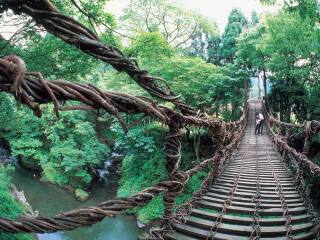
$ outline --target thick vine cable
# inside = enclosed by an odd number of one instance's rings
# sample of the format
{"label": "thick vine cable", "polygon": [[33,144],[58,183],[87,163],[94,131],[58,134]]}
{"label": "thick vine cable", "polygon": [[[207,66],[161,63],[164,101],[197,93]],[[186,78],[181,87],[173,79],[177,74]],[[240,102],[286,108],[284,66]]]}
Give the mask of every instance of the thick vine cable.
{"label": "thick vine cable", "polygon": [[117,71],[125,72],[139,85],[152,95],[166,101],[170,101],[180,109],[182,113],[189,115],[195,115],[196,113],[191,107],[186,104],[177,96],[172,92],[168,84],[161,78],[152,76],[145,70],[140,69],[135,62],[125,57],[124,55],[120,50],[113,46],[102,43],[94,32],[79,22],[72,18],[63,14],[48,0],[0,0],[0,12],[10,9],[14,11],[17,14],[25,13],[33,18],[37,24],[43,26],[46,30],[69,44],[94,57],[112,65]]}
{"label": "thick vine cable", "polygon": [[[0,231],[13,233],[24,232],[36,232],[40,233],[74,229],[81,226],[89,226],[101,220],[105,217],[123,213],[127,210],[139,206],[144,206],[156,196],[160,193],[164,193],[164,201],[168,218],[170,218],[173,206],[172,201],[176,195],[180,194],[189,176],[194,174],[204,168],[203,164],[190,170],[190,172],[183,172],[178,169],[181,161],[180,152],[181,145],[180,141],[181,129],[187,124],[193,124],[213,129],[227,128],[234,129],[233,125],[241,124],[241,120],[227,125],[219,121],[211,121],[204,119],[185,115],[157,104],[146,98],[131,96],[126,94],[111,92],[104,92],[92,85],[66,82],[61,80],[57,81],[45,81],[40,73],[34,73],[26,72],[25,64],[22,59],[16,56],[8,56],[0,59],[0,91],[8,92],[14,95],[17,101],[25,104],[34,111],[37,116],[41,116],[41,111],[39,105],[44,103],[53,102],[56,111],[62,110],[85,109],[97,109],[102,108],[122,121],[119,112],[130,113],[128,114],[144,113],[152,116],[170,126],[171,130],[167,138],[166,148],[167,160],[167,168],[169,175],[169,179],[159,183],[136,194],[127,198],[116,199],[104,202],[99,205],[62,213],[50,218],[48,217],[38,217],[34,218],[26,217],[22,217],[16,220],[12,220],[4,218],[0,218]],[[80,102],[86,105],[68,106],[64,106],[63,103],[68,100]],[[228,132],[223,131],[225,135]]]}

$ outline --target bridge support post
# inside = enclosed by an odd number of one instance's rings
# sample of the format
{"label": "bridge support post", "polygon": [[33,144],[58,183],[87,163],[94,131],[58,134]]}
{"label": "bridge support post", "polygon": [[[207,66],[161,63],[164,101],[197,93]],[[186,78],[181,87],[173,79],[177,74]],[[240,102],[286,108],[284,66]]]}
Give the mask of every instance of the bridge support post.
{"label": "bridge support post", "polygon": [[165,226],[169,225],[174,216],[174,210],[175,198],[181,194],[184,188],[185,182],[187,181],[187,177],[185,173],[179,170],[181,159],[181,143],[182,129],[184,126],[184,122],[180,119],[171,119],[171,123],[169,125],[169,133],[165,140],[166,164],[166,168],[168,173],[168,177],[172,184],[168,191],[163,194],[164,213],[163,220],[163,225]]}

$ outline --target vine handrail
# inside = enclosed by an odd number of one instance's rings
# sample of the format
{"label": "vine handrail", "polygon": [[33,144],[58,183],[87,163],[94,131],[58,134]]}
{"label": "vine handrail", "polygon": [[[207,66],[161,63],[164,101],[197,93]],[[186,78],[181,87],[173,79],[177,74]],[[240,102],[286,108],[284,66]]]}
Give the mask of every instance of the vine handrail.
{"label": "vine handrail", "polygon": [[298,135],[302,138],[304,138],[303,155],[307,155],[309,151],[313,137],[320,133],[320,121],[314,121],[316,120],[308,121],[307,121],[303,124],[294,124],[283,122],[275,118],[267,109],[266,105],[264,103],[263,106],[263,110],[266,116],[267,121],[271,128],[275,127],[274,126],[278,128],[278,132],[282,135],[282,138],[287,140],[290,136],[289,130],[290,132],[294,129],[303,130],[301,131],[303,132]]}
{"label": "vine handrail", "polygon": [[319,122],[315,121],[307,122],[303,126],[297,125],[296,126],[289,124],[288,126],[287,124],[277,120],[276,125],[278,128],[282,128],[282,130],[287,131],[286,127],[296,127],[304,129],[304,136],[308,136],[305,139],[304,148],[302,153],[298,153],[297,150],[290,146],[287,141],[288,137],[287,133],[284,135],[280,130],[278,133],[274,132],[273,125],[275,121],[271,114],[267,110],[265,105],[263,102],[263,111],[266,118],[266,124],[272,141],[280,153],[282,153],[284,162],[288,170],[294,174],[295,179],[296,187],[300,194],[308,211],[311,220],[314,226],[312,230],[314,234],[315,239],[320,239],[320,219],[317,213],[314,209],[309,195],[310,191],[308,186],[305,182],[305,174],[307,174],[309,178],[310,176],[320,178],[320,167],[316,164],[307,158],[307,154],[309,150],[311,139],[312,141],[312,136],[320,132],[320,126]]}
{"label": "vine handrail", "polygon": [[[13,233],[24,232],[36,232],[40,233],[74,229],[81,226],[89,226],[101,220],[105,217],[121,214],[126,210],[139,206],[144,206],[160,193],[164,193],[165,219],[173,218],[174,199],[182,192],[187,181],[196,173],[209,167],[215,157],[204,161],[186,172],[180,170],[181,129],[188,125],[194,125],[208,128],[211,135],[219,140],[220,144],[226,144],[226,158],[234,151],[240,138],[239,130],[243,131],[247,113],[246,110],[239,121],[229,123],[184,115],[173,110],[157,104],[151,100],[144,97],[132,96],[127,94],[103,91],[92,85],[88,84],[73,83],[60,80],[45,80],[40,73],[27,72],[23,60],[16,56],[8,56],[0,59],[0,91],[10,93],[14,96],[17,101],[26,105],[34,111],[35,115],[41,116],[40,104],[52,102],[55,107],[55,111],[80,109],[91,110],[102,108],[119,119],[125,129],[128,128],[118,113],[123,112],[129,114],[145,113],[168,125],[170,130],[165,143],[166,148],[167,168],[169,175],[168,179],[127,198],[121,198],[104,202],[99,205],[75,210],[59,214],[53,217],[24,217],[14,220],[0,218],[0,231]],[[69,100],[76,101],[86,105],[73,105],[65,106],[64,103]]]}

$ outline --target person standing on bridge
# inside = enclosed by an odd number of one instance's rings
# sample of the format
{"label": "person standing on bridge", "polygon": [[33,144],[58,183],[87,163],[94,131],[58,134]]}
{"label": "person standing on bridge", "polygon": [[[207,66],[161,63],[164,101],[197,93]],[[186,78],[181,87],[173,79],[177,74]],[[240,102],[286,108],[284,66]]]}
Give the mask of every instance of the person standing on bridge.
{"label": "person standing on bridge", "polygon": [[258,117],[260,121],[259,126],[259,130],[258,130],[260,137],[262,135],[263,131],[264,117],[262,113],[260,113],[259,112]]}
{"label": "person standing on bridge", "polygon": [[256,113],[256,120],[255,131],[255,135],[257,135],[257,133],[260,134],[260,122],[261,122],[259,117],[259,113],[257,111]]}

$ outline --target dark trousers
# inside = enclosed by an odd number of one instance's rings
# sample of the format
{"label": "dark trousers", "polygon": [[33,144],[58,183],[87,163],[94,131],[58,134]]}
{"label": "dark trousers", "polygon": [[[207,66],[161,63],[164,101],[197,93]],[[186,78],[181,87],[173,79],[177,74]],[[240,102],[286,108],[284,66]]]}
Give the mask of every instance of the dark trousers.
{"label": "dark trousers", "polygon": [[256,124],[255,130],[255,134],[262,134],[263,132],[263,120],[261,120],[259,124]]}
{"label": "dark trousers", "polygon": [[260,123],[258,124],[256,124],[255,129],[255,136],[258,132],[259,135],[260,131]]}
{"label": "dark trousers", "polygon": [[259,133],[262,134],[263,132],[263,130],[264,120],[261,120],[259,126]]}

